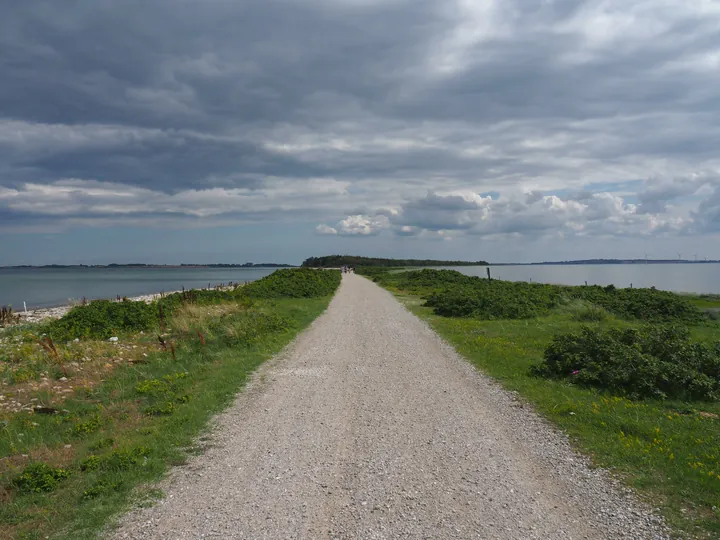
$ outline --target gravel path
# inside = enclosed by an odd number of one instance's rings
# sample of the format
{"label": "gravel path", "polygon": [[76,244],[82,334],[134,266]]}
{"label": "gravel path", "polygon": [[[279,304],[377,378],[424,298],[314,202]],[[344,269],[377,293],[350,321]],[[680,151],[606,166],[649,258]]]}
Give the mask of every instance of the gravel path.
{"label": "gravel path", "polygon": [[210,448],[185,467],[176,468],[162,486],[168,496],[154,507],[137,510],[122,519],[113,539],[288,539],[474,538],[495,539],[634,539],[665,538],[661,520],[633,500],[633,495],[613,482],[601,471],[588,469],[585,460],[572,451],[565,439],[513,397],[476,371],[388,293],[360,276],[348,275],[328,309],[284,354],[264,366],[230,409],[218,417]]}

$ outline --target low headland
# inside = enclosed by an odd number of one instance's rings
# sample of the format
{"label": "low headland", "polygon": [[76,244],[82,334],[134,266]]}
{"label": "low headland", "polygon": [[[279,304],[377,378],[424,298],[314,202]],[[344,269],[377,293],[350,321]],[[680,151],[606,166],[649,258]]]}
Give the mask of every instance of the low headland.
{"label": "low headland", "polygon": [[331,256],[311,257],[307,259],[302,263],[302,267],[321,268],[337,268],[342,266],[359,267],[404,267],[457,266],[484,266],[489,264],[485,261],[456,261],[440,260],[418,259],[405,259],[377,258],[347,255],[329,255]]}

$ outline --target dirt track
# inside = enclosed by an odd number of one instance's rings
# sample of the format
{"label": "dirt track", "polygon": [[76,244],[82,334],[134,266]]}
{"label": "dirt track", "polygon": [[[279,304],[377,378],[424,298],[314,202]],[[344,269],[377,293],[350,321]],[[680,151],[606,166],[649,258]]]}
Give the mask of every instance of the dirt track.
{"label": "dirt track", "polygon": [[633,502],[632,495],[612,484],[602,472],[589,470],[584,460],[570,450],[564,437],[463,361],[422,322],[409,313],[388,293],[360,276],[346,276],[330,307],[282,356],[265,365],[229,410],[218,418],[211,447],[187,466],[177,468],[162,487],[168,496],[156,506],[126,515],[114,537],[120,539],[241,538],[245,539],[328,538],[416,538],[555,539],[664,538],[658,519]]}

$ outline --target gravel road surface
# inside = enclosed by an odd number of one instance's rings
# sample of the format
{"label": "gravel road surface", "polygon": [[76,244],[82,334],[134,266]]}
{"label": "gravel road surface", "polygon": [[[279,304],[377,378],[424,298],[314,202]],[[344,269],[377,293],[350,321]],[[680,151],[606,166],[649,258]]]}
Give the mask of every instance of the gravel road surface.
{"label": "gravel road surface", "polygon": [[217,418],[208,452],[175,469],[161,486],[167,497],[153,507],[132,511],[109,536],[116,539],[326,539],[467,538],[500,539],[635,539],[666,538],[661,520],[601,471],[589,469],[585,460],[570,449],[566,438],[536,416],[528,407],[472,368],[422,322],[406,310],[391,295],[363,277],[347,275],[327,311],[281,355],[261,368],[231,408]]}

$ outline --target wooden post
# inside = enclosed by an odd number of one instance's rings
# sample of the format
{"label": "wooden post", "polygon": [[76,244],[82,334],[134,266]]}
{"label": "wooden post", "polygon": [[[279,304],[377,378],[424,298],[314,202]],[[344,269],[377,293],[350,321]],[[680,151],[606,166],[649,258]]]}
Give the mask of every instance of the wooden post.
{"label": "wooden post", "polygon": [[491,281],[491,274],[490,269],[488,266],[486,269],[487,273],[488,281]]}

